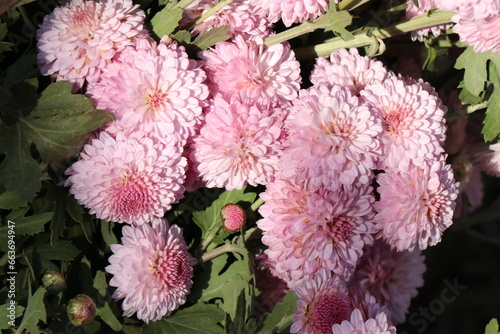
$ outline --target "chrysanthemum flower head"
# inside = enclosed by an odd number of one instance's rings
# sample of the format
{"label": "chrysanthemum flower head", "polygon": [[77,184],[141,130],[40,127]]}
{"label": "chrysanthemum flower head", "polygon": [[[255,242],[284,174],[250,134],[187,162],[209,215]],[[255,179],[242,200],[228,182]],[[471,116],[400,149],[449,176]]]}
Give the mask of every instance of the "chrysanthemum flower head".
{"label": "chrysanthemum flower head", "polygon": [[334,324],[331,329],[331,334],[396,334],[397,332],[395,327],[390,325],[389,324],[386,314],[383,312],[379,313],[376,317],[367,319],[364,318],[361,311],[358,309],[354,309],[351,314],[349,320],[346,320],[339,324]]}
{"label": "chrysanthemum flower head", "polygon": [[217,95],[205,118],[205,123],[201,129],[199,135],[195,137],[191,155],[191,160],[195,161],[196,167],[208,187],[224,187],[228,190],[241,189],[247,184],[255,185],[264,184],[273,181],[278,168],[278,161],[282,153],[282,143],[285,135],[283,129],[284,111],[277,109],[271,109],[254,104],[249,105],[241,102],[235,96],[230,103]]}
{"label": "chrysanthemum flower head", "polygon": [[344,185],[350,185],[354,183],[369,184],[373,177],[373,169],[382,153],[379,138],[382,132],[381,122],[375,116],[367,105],[361,103],[358,97],[351,95],[350,91],[339,86],[335,86],[331,89],[326,86],[319,86],[300,91],[300,96],[293,103],[287,125],[289,135],[281,164],[283,177],[291,179],[311,190],[325,188],[333,191]]}
{"label": "chrysanthemum flower head", "polygon": [[423,257],[420,250],[406,251],[408,250],[399,251],[392,249],[387,243],[382,240],[377,240],[373,245],[368,247],[358,263],[355,271],[348,284],[358,288],[362,291],[366,291],[375,297],[381,305],[386,306],[390,313],[390,318],[394,324],[403,323],[412,299],[418,294],[417,289],[423,285],[423,275],[426,269]]}
{"label": "chrysanthemum flower head", "polygon": [[138,318],[146,322],[159,320],[163,317],[168,315],[184,303],[192,285],[193,267],[196,261],[189,253],[180,228],[174,224],[170,226],[165,219],[156,219],[149,224],[138,226],[124,226],[122,232],[122,244],[114,244],[110,246],[113,253],[109,258],[109,265],[105,268],[108,273],[114,275],[108,284],[116,288],[112,296],[116,300],[122,299],[123,315],[129,317],[136,313]]}
{"label": "chrysanthemum flower head", "polygon": [[375,219],[376,228],[382,238],[392,247],[400,251],[407,250],[413,250],[416,246],[422,250],[438,243],[441,239],[442,234],[452,223],[453,213],[458,192],[458,185],[454,180],[450,165],[445,165],[445,156],[441,155],[433,161],[421,166],[412,165],[405,171],[394,169],[387,170],[377,176],[378,188],[380,195],[380,200],[375,203],[376,214]]}
{"label": "chrysanthemum flower head", "polygon": [[361,96],[366,103],[370,104],[382,120],[383,133],[382,138],[382,146],[383,152],[379,169],[392,168],[405,169],[412,163],[418,166],[426,165],[426,161],[433,161],[436,155],[442,153],[446,130],[444,116],[446,109],[432,87],[424,82],[406,78],[400,78],[394,76],[382,82],[377,82],[368,86],[361,92]]}
{"label": "chrysanthemum flower head", "polygon": [[356,95],[368,85],[375,82],[382,82],[394,74],[386,69],[382,62],[367,56],[361,56],[356,48],[348,50],[344,49],[340,49],[332,52],[329,60],[321,57],[317,57],[315,66],[311,73],[310,78],[311,82],[316,86],[322,85],[326,85],[327,87],[342,86],[351,90],[352,94]]}
{"label": "chrysanthemum flower head", "polygon": [[182,47],[172,44],[161,43],[157,45],[148,41],[141,41],[137,47],[130,47],[121,52],[115,61],[103,70],[100,80],[88,86],[88,95],[94,102],[96,108],[103,109],[116,115],[116,126],[120,127],[128,134],[137,131],[152,133],[161,138],[166,137],[176,136],[181,144],[185,144],[188,136],[194,134],[194,127],[202,112],[202,106],[208,95],[208,89],[204,82],[206,77],[204,72],[199,68],[194,60],[190,60]]}
{"label": "chrysanthemum flower head", "polygon": [[[427,13],[428,11],[437,8],[436,4],[434,0],[418,0],[418,8],[415,4],[413,0],[406,0],[407,7],[405,17],[407,19],[413,18],[413,17]],[[412,39],[422,41],[424,37],[429,35],[431,33],[436,37],[440,35],[442,31],[450,28],[452,24],[444,24],[416,30],[411,32]]]}
{"label": "chrysanthemum flower head", "polygon": [[309,192],[285,179],[277,179],[274,183],[268,184],[265,192],[260,195],[265,202],[259,210],[263,218],[256,223],[263,232],[262,242],[269,248],[265,251],[269,260],[274,266],[273,274],[286,281],[291,288],[308,279],[312,279],[322,268],[333,272],[343,279],[348,278],[354,270],[357,260],[362,254],[364,245],[373,243],[372,234],[375,230],[372,220],[374,214],[372,205],[374,201],[372,187],[348,188],[334,192],[323,190]]}
{"label": "chrysanthemum flower head", "polygon": [[301,84],[300,65],[288,44],[278,44],[268,47],[264,46],[262,39],[258,38],[246,40],[241,36],[236,36],[232,42],[218,42],[213,49],[200,52],[199,55],[202,60],[211,85],[210,89],[213,94],[220,94],[228,101],[234,96],[238,96],[243,103],[250,104],[258,103],[264,106],[277,105],[286,105],[297,96]]}
{"label": "chrysanthemum flower head", "polygon": [[181,148],[176,145],[166,145],[160,142],[156,143],[151,138],[144,136],[140,139],[124,137],[123,133],[118,133],[115,137],[106,132],[101,132],[98,137],[92,140],[89,144],[85,145],[78,161],[73,164],[65,173],[70,176],[64,184],[71,187],[69,191],[77,200],[82,205],[89,209],[91,214],[96,214],[97,218],[120,223],[124,222],[139,225],[149,222],[156,217],[163,217],[166,211],[183,196],[184,189],[183,185],[186,161],[181,155]]}
{"label": "chrysanthemum flower head", "polygon": [[[216,13],[207,18],[202,22],[197,23],[192,30],[193,34],[198,34],[208,30],[214,27],[226,26],[230,27],[228,33],[233,36],[240,35],[246,38],[258,37],[265,38],[271,33],[271,24],[266,18],[254,14],[247,1],[241,0],[236,0],[231,3],[226,5]],[[183,19],[180,23],[181,27],[190,25],[193,22],[201,17],[208,10],[212,8],[219,3],[219,0],[196,0],[186,7],[183,13]]]}
{"label": "chrysanthemum flower head", "polygon": [[476,152],[474,156],[474,161],[480,166],[482,170],[491,175],[496,177],[500,177],[500,143],[495,143],[490,145],[485,149],[481,149]]}
{"label": "chrysanthemum flower head", "polygon": [[61,7],[55,8],[52,13],[46,16],[40,28],[37,32],[38,62],[42,75],[53,75],[58,80],[62,80],[74,83],[75,90],[80,89],[86,81],[91,82],[97,80],[102,70],[110,64],[115,54],[127,46],[134,44],[137,38],[148,36],[143,24],[145,13],[130,0],[102,0],[98,1],[82,0],[71,0]]}
{"label": "chrysanthemum flower head", "polygon": [[343,282],[326,270],[321,269],[314,279],[305,281],[294,290],[298,297],[297,306],[290,330],[291,333],[312,334],[329,334],[332,330],[332,325],[341,323],[343,321],[348,319],[351,312],[350,301],[348,297],[348,291]]}
{"label": "chrysanthemum flower head", "polygon": [[[285,25],[288,27],[295,23],[316,19],[327,11],[330,0],[250,0],[250,4],[255,7],[253,12],[257,15],[267,17],[271,22],[275,23],[281,19]],[[339,0],[335,0],[336,4]]]}

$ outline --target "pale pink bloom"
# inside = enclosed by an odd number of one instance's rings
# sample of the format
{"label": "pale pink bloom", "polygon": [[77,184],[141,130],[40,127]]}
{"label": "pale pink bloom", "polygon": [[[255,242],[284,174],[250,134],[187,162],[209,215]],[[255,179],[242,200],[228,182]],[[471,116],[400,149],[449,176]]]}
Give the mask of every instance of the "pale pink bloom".
{"label": "pale pink bloom", "polygon": [[[227,25],[229,29],[228,33],[233,36],[237,35],[241,35],[246,38],[257,37],[266,38],[271,32],[272,24],[266,18],[253,14],[252,9],[246,1],[242,0],[235,0],[201,22],[195,25],[191,31],[195,34],[199,34],[212,28]],[[180,24],[181,27],[187,27],[220,2],[219,0],[196,0],[186,7],[183,14],[184,17]]]}
{"label": "pale pink bloom", "polygon": [[254,104],[250,105],[240,102],[235,96],[230,103],[217,95],[205,118],[205,123],[201,129],[200,134],[195,137],[190,158],[195,162],[196,168],[202,178],[206,183],[207,187],[224,188],[228,190],[241,189],[247,184],[255,186],[259,184],[266,184],[273,181],[278,168],[278,161],[282,153],[282,143],[285,135],[283,127],[284,112],[278,109],[270,109]]}
{"label": "pale pink bloom", "polygon": [[169,225],[165,219],[154,219],[151,224],[145,224],[136,227],[130,226],[124,226],[122,230],[122,245],[113,243],[110,247],[113,253],[108,260],[110,264],[104,269],[113,276],[109,282],[110,286],[117,287],[112,296],[116,300],[122,299],[123,316],[130,317],[136,312],[137,318],[146,322],[159,320],[163,317],[167,316],[185,302],[192,286],[193,266],[197,262],[189,253],[180,228],[176,225]]}
{"label": "pale pink bloom", "polygon": [[57,79],[74,83],[74,90],[82,88],[85,82],[96,81],[104,68],[111,63],[115,54],[127,46],[135,43],[136,38],[140,37],[144,38],[148,34],[144,26],[145,13],[130,0],[102,0],[98,1],[72,0],[61,7],[56,7],[45,19],[37,32],[38,64],[43,75],[51,75]]}
{"label": "pale pink bloom", "polygon": [[[477,209],[482,205],[484,194],[484,182],[483,184],[481,169],[478,164],[467,169],[466,174],[459,171],[455,170],[455,175],[460,176],[463,178],[460,182],[460,197],[458,195],[454,218],[460,218],[464,209],[464,201],[466,205],[467,212],[471,213]],[[452,168],[455,168],[455,159],[452,163]]]}
{"label": "pale pink bloom", "polygon": [[163,217],[166,211],[183,196],[184,190],[183,186],[186,161],[181,155],[181,149],[176,145],[168,145],[161,143],[154,143],[153,139],[145,136],[139,139],[125,137],[123,133],[117,133],[115,137],[106,132],[101,132],[98,137],[92,140],[89,144],[85,145],[78,161],[65,171],[69,176],[64,186],[71,186],[69,191],[79,203],[89,209],[91,214],[95,214],[97,218],[115,222],[139,225],[149,222],[156,217]]}
{"label": "pale pink bloom", "polygon": [[435,0],[437,6],[442,9],[455,11],[455,15],[451,18],[455,24],[452,30],[459,35],[461,41],[473,46],[475,52],[483,52],[487,51],[500,52],[500,39],[496,33],[500,28],[500,2],[496,0]]}
{"label": "pale pink bloom", "polygon": [[290,330],[291,333],[312,334],[327,334],[331,333],[332,325],[340,323],[349,318],[351,311],[350,301],[348,297],[348,291],[343,282],[327,270],[321,269],[314,279],[305,281],[294,290],[298,297],[297,306]]}
{"label": "pale pink bloom", "polygon": [[330,60],[320,57],[316,58],[316,63],[311,73],[310,78],[311,82],[316,86],[325,85],[330,88],[334,86],[342,86],[350,89],[353,95],[359,95],[359,92],[363,90],[365,86],[375,82],[381,82],[394,75],[392,72],[388,71],[381,61],[365,56],[360,56],[357,49],[353,48],[348,51],[345,49],[340,49],[333,52],[330,56]]}
{"label": "pale pink bloom", "polygon": [[373,171],[382,152],[380,145],[380,138],[382,131],[380,119],[374,115],[367,105],[361,103],[360,99],[356,96],[351,95],[350,91],[339,86],[335,86],[331,89],[325,86],[319,86],[300,91],[300,96],[293,103],[287,125],[289,135],[283,157],[281,161],[282,175],[311,190],[324,188],[334,191],[343,185],[360,184],[369,184],[373,178]]}
{"label": "pale pink bloom", "polygon": [[361,313],[364,319],[374,318],[381,312],[385,313],[388,317],[388,323],[392,326],[392,322],[390,318],[391,313],[386,305],[380,304],[378,300],[370,293],[370,291],[351,284],[351,286],[347,281],[347,285],[349,292],[349,296],[351,303],[352,309],[358,309]]}
{"label": "pale pink bloom", "polygon": [[[419,250],[408,251],[404,250],[400,252],[393,249],[386,243],[382,240],[377,240],[373,246],[368,247],[358,263],[355,271],[349,283],[352,286],[357,287],[362,291],[366,291],[373,295],[380,304],[386,307],[389,312],[392,323],[397,324],[404,322],[410,306],[411,301],[418,293],[417,288],[424,286],[423,275],[426,269],[424,262],[424,257]],[[373,317],[373,313],[368,317]]]}
{"label": "pale pink bloom", "polygon": [[[281,19],[287,28],[288,27],[295,23],[316,19],[327,11],[330,0],[250,0],[249,3],[256,8],[252,11],[257,15],[267,17],[271,22],[275,23]],[[335,0],[336,4],[339,0]]]}
{"label": "pale pink bloom", "polygon": [[116,114],[116,126],[121,128],[128,135],[136,131],[151,133],[160,138],[175,136],[183,146],[188,136],[194,134],[194,129],[202,112],[202,106],[208,95],[208,88],[204,82],[206,78],[204,71],[197,67],[196,61],[189,59],[183,47],[172,44],[161,43],[157,46],[149,41],[140,41],[137,47],[130,47],[121,52],[115,61],[104,69],[98,82],[91,83],[88,88],[88,96],[94,101],[95,107]]}
{"label": "pale pink bloom", "polygon": [[454,180],[450,165],[445,165],[445,156],[439,155],[435,160],[421,166],[410,165],[406,171],[392,169],[378,175],[377,180],[379,185],[377,189],[380,194],[380,200],[374,204],[377,214],[374,220],[380,235],[390,246],[400,251],[407,250],[412,250],[417,247],[423,250],[430,246],[436,245],[441,239],[442,234],[452,223],[453,212],[455,208],[455,203],[458,193],[458,185]]}
{"label": "pale pink bloom", "polygon": [[[406,19],[410,19],[417,16],[424,14],[431,10],[437,8],[435,0],[418,0],[418,7],[415,5],[414,0],[406,0],[407,8],[405,16]],[[411,34],[412,40],[417,40],[422,41],[424,37],[426,37],[431,33],[436,37],[440,35],[442,31],[450,28],[452,24],[445,24],[441,25],[438,25],[422,29],[414,30]]]}
{"label": "pale pink bloom", "polygon": [[358,309],[354,309],[351,314],[349,320],[346,320],[339,324],[335,324],[332,326],[331,333],[334,334],[396,334],[397,332],[395,327],[390,325],[386,315],[384,312],[380,312],[376,317],[367,319],[364,318],[362,312]]}
{"label": "pale pink bloom", "polygon": [[489,174],[496,177],[500,177],[500,143],[495,143],[490,145],[489,145],[487,149],[481,150],[475,154],[474,159],[484,171]]}
{"label": "pale pink bloom", "polygon": [[322,189],[314,192],[308,192],[288,181],[278,179],[268,185],[265,192],[260,197],[266,202],[260,207],[259,211],[263,218],[257,221],[257,225],[263,232],[262,242],[269,248],[265,251],[269,260],[274,266],[273,274],[286,281],[291,288],[303,281],[313,278],[322,268],[333,272],[341,278],[348,278],[354,270],[357,260],[362,254],[364,245],[373,243],[372,235],[375,231],[372,219],[374,214],[373,207],[374,200],[372,187],[339,189],[336,193]]}
{"label": "pale pink bloom", "polygon": [[228,101],[234,96],[238,96],[243,103],[248,104],[258,103],[265,106],[281,104],[286,105],[297,96],[301,84],[300,69],[300,63],[295,59],[295,55],[288,44],[278,44],[268,47],[263,45],[263,40],[258,38],[246,40],[241,36],[236,36],[232,42],[220,42],[216,44],[215,48],[199,53],[211,84],[210,90],[214,94],[220,94]]}
{"label": "pale pink bloom", "polygon": [[382,147],[383,151],[379,166],[380,169],[391,168],[406,169],[412,163],[418,166],[426,165],[430,161],[435,160],[435,156],[444,151],[442,147],[444,143],[446,130],[444,116],[446,108],[442,103],[437,94],[429,84],[409,78],[401,78],[393,76],[382,82],[374,83],[366,87],[361,93],[362,98],[377,112],[383,123]]}

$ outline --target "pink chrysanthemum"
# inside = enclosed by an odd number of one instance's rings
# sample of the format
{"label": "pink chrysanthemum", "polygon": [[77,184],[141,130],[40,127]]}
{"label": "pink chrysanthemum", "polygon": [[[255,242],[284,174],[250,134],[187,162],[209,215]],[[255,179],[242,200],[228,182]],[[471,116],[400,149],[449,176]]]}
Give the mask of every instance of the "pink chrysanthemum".
{"label": "pink chrysanthemum", "polygon": [[442,147],[444,143],[446,130],[444,116],[446,108],[441,101],[431,86],[421,81],[405,78],[392,77],[382,82],[373,83],[360,92],[362,97],[377,112],[383,123],[383,130],[382,141],[383,152],[379,169],[391,168],[406,169],[412,163],[418,166],[426,165],[428,161],[434,160],[436,156],[444,151]]}
{"label": "pink chrysanthemum", "polygon": [[[229,27],[228,33],[233,36],[237,35],[241,35],[245,38],[258,37],[264,38],[270,35],[272,25],[267,19],[253,14],[250,6],[243,0],[238,0],[226,5],[216,13],[208,17],[203,21],[194,26],[192,32],[197,35],[214,27],[219,27],[225,25]],[[184,17],[180,24],[181,28],[187,26],[198,19],[210,9],[217,5],[221,1],[217,0],[196,0],[186,7],[183,14]]]}
{"label": "pink chrysanthemum", "polygon": [[159,138],[176,136],[183,145],[189,135],[193,134],[195,125],[202,112],[202,105],[208,94],[208,89],[204,82],[206,77],[204,71],[198,68],[196,62],[189,59],[183,48],[173,43],[168,45],[161,43],[157,46],[150,42],[144,40],[139,42],[136,48],[130,47],[121,52],[116,61],[103,70],[100,80],[88,86],[88,96],[93,99],[96,108],[103,109],[116,115],[116,126],[122,128],[128,135],[136,131],[148,133],[154,132]]}
{"label": "pink chrysanthemum", "polygon": [[390,325],[389,324],[386,314],[382,312],[373,318],[365,319],[359,309],[354,309],[350,316],[350,320],[346,320],[339,324],[334,324],[331,329],[331,334],[396,334],[397,332],[395,327]]}
{"label": "pink chrysanthemum", "polygon": [[316,86],[322,85],[326,85],[327,87],[342,86],[350,89],[353,95],[359,95],[359,93],[366,86],[372,83],[385,81],[389,77],[394,76],[394,74],[386,69],[382,62],[366,56],[360,56],[357,50],[353,48],[348,51],[345,49],[340,49],[333,52],[330,56],[330,60],[321,57],[317,57],[315,66],[311,73],[310,78],[311,82]]}
{"label": "pink chrysanthemum", "polygon": [[465,42],[472,46],[475,52],[484,52],[490,50],[493,52],[500,52],[500,40],[496,31],[500,30],[500,2],[496,0],[435,0],[437,6],[442,9],[455,11],[455,15],[451,18],[455,24],[452,30],[459,35],[461,41]]}
{"label": "pink chrysanthemum", "polygon": [[374,200],[371,187],[342,189],[336,192],[321,190],[312,193],[308,192],[285,180],[279,179],[268,185],[265,192],[260,195],[265,202],[259,210],[263,218],[256,223],[263,232],[262,242],[269,247],[265,252],[268,256],[269,262],[274,264],[273,274],[286,281],[291,288],[303,281],[314,277],[321,268],[333,271],[337,275],[342,278],[347,278],[354,270],[357,260],[362,254],[364,245],[373,243],[372,234],[375,230],[372,220],[374,213],[372,208]]}
{"label": "pink chrysanthemum", "polygon": [[349,292],[349,296],[351,303],[351,309],[358,309],[361,313],[364,319],[374,318],[381,312],[385,313],[388,317],[388,323],[392,325],[392,322],[390,318],[390,312],[387,306],[380,304],[378,300],[366,289],[361,289],[357,286],[349,285],[349,281],[347,284]]}
{"label": "pink chrysanthemum", "polygon": [[418,249],[411,252],[406,250],[399,252],[393,249],[382,240],[377,240],[373,246],[368,247],[358,263],[356,270],[348,284],[357,287],[362,291],[367,291],[375,297],[379,303],[386,306],[391,315],[391,319],[394,324],[403,323],[405,320],[405,315],[408,311],[412,299],[418,294],[417,289],[423,285],[423,274],[426,269],[424,262],[424,257]]}
{"label": "pink chrysanthemum", "polygon": [[489,174],[496,177],[500,177],[500,143],[496,143],[488,146],[488,148],[484,150],[480,150],[479,152],[475,154],[474,159],[484,171]]}
{"label": "pink chrysanthemum", "polygon": [[[330,0],[250,0],[250,4],[255,7],[254,11],[255,15],[267,17],[271,22],[275,23],[281,19],[287,28],[288,27],[295,23],[316,19],[327,11]],[[335,0],[336,4],[339,0]]]}
{"label": "pink chrysanthemum", "polygon": [[379,232],[381,237],[392,247],[400,251],[407,250],[413,250],[416,246],[422,250],[439,242],[442,234],[452,223],[453,213],[458,192],[458,185],[454,180],[450,165],[445,165],[445,157],[440,155],[434,161],[422,166],[410,165],[407,171],[389,170],[377,176],[379,186],[380,200],[375,203],[375,208],[378,213],[375,218],[376,228]]}
{"label": "pink chrysanthemum", "polygon": [[[419,15],[426,14],[430,10],[436,8],[436,4],[434,0],[418,0],[418,7],[415,5],[414,0],[406,0],[407,8],[405,18],[408,19],[415,17]],[[412,31],[411,35],[412,39],[422,41],[424,37],[429,35],[430,32],[435,36],[439,36],[443,30],[449,29],[451,26],[451,24],[446,24],[442,25],[438,25],[418,30]]]}
{"label": "pink chrysanthemum", "polygon": [[144,224],[138,227],[126,226],[122,229],[122,245],[113,243],[110,247],[113,254],[109,258],[109,265],[104,269],[109,273],[114,275],[108,284],[117,288],[112,296],[115,300],[124,299],[122,303],[123,315],[129,317],[136,313],[138,318],[146,322],[159,320],[163,317],[168,315],[184,303],[192,285],[193,267],[196,261],[189,253],[180,228],[174,224],[170,226],[165,219],[155,219],[151,224]]}
{"label": "pink chrysanthemum", "polygon": [[329,334],[332,330],[332,325],[340,323],[349,318],[351,311],[350,301],[347,295],[348,291],[343,282],[326,270],[321,269],[314,279],[305,281],[303,284],[296,287],[295,292],[298,297],[297,306],[290,330],[291,333],[312,334]]}
{"label": "pink chrysanthemum", "polygon": [[145,137],[140,139],[126,138],[122,133],[118,133],[115,138],[106,132],[101,132],[98,137],[92,140],[90,144],[85,145],[78,161],[73,164],[66,172],[69,177],[65,183],[66,186],[71,186],[70,191],[81,205],[89,209],[91,214],[96,214],[97,218],[117,222],[124,222],[139,225],[149,222],[156,217],[162,217],[171,208],[171,204],[177,202],[183,195],[184,189],[183,185],[186,162],[181,156],[181,149],[175,145],[155,144],[151,138]]}
{"label": "pink chrysanthemum", "polygon": [[241,36],[236,36],[232,42],[220,42],[216,44],[214,49],[200,52],[199,56],[203,61],[206,72],[211,84],[210,90],[214,94],[220,94],[228,101],[234,96],[238,96],[243,103],[248,104],[258,103],[265,106],[281,104],[286,105],[297,96],[301,84],[300,65],[288,44],[278,44],[268,47],[264,46],[261,38],[246,40]]}
{"label": "pink chrysanthemum", "polygon": [[38,62],[42,75],[53,75],[58,80],[63,80],[74,83],[75,90],[80,89],[86,81],[90,82],[98,79],[101,72],[112,60],[116,53],[129,45],[133,45],[138,37],[147,37],[147,32],[143,25],[145,14],[141,9],[130,0],[103,0],[97,1],[74,0],[67,2],[64,6],[55,8],[53,12],[45,17],[43,23],[37,32]]}
{"label": "pink chrysanthemum", "polygon": [[209,112],[206,114],[204,126],[200,129],[200,135],[196,136],[192,147],[191,160],[195,162],[198,171],[208,187],[224,187],[228,190],[241,189],[247,184],[255,185],[260,184],[266,184],[273,180],[277,171],[279,158],[282,154],[282,143],[284,139],[283,120],[285,113],[278,109],[268,109],[255,105],[248,105],[240,102],[237,98],[233,98],[230,103],[218,96],[214,100]]}
{"label": "pink chrysanthemum", "polygon": [[360,184],[369,184],[374,176],[372,170],[376,168],[376,163],[382,152],[380,146],[380,138],[382,131],[381,122],[374,115],[367,105],[361,104],[360,100],[346,89],[336,86],[331,89],[325,86],[320,86],[301,91],[299,98],[294,101],[287,125],[290,133],[281,163],[283,177],[294,180],[297,184],[303,185],[308,189],[312,190],[324,187],[329,190],[336,190],[343,185]]}

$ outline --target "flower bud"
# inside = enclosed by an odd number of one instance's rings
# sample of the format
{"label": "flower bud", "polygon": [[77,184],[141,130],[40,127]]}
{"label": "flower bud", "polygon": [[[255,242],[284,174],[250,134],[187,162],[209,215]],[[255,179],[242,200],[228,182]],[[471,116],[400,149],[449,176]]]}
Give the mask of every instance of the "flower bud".
{"label": "flower bud", "polygon": [[66,281],[64,275],[60,272],[56,270],[47,270],[43,276],[42,279],[43,286],[44,286],[49,294],[56,295],[62,291],[66,288]]}
{"label": "flower bud", "polygon": [[96,305],[94,301],[87,295],[83,294],[79,294],[74,298],[69,301],[67,309],[68,317],[73,325],[83,327],[89,324],[94,318],[96,314]]}
{"label": "flower bud", "polygon": [[242,207],[236,204],[226,204],[221,210],[221,214],[225,230],[229,232],[236,232],[245,224],[246,220],[246,216],[245,212]]}

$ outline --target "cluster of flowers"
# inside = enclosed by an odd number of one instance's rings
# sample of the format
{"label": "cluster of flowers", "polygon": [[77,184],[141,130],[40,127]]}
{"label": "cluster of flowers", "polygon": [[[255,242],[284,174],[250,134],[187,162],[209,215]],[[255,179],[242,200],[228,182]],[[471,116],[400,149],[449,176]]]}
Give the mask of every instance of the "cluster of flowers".
{"label": "cluster of flowers", "polygon": [[[318,17],[328,9],[329,1],[235,1],[194,27],[193,35],[214,26],[229,25],[232,38],[198,54],[199,60],[189,59],[184,49],[166,36],[157,44],[144,26],[145,13],[129,0],[73,0],[46,17],[38,33],[39,65],[43,74],[74,83],[74,91],[82,91],[93,100],[95,107],[113,113],[117,119],[93,136],[81,152],[79,160],[68,169],[66,185],[78,201],[100,219],[131,224],[123,228],[122,245],[113,245],[108,272],[114,275],[109,284],[118,288],[112,297],[123,300],[124,316],[136,315],[145,322],[158,320],[183,304],[192,284],[194,258],[190,256],[180,228],[165,221],[163,215],[188,192],[203,186],[234,190],[249,184],[267,186],[261,197],[266,202],[259,210],[263,218],[256,223],[263,232],[262,242],[268,247],[260,263],[300,296],[291,331],[305,333],[350,333],[363,328],[374,333],[395,333],[394,324],[403,322],[411,300],[422,281],[425,268],[420,250],[439,242],[443,232],[451,223],[458,190],[442,147],[445,140],[444,106],[432,87],[421,80],[396,75],[372,58],[360,56],[356,50],[336,50],[329,59],[318,58],[310,77],[312,87],[301,89],[300,65],[288,43],[265,46],[263,38],[272,34],[272,23],[281,20],[287,25]],[[185,11],[181,26],[188,27],[219,1],[195,0]]]}
{"label": "cluster of flowers", "polygon": [[[484,52],[490,50],[494,52],[500,51],[500,41],[497,36],[496,31],[500,25],[500,2],[497,0],[418,0],[418,7],[413,0],[406,0],[407,7],[406,16],[408,18],[427,13],[428,11],[436,8],[448,11],[452,11],[456,14],[452,17],[453,25],[453,31],[459,35],[461,41],[473,46],[475,52]],[[431,32],[435,36],[439,36],[442,30],[451,29],[451,25],[440,25],[422,29],[412,32],[412,38],[421,40]]]}

